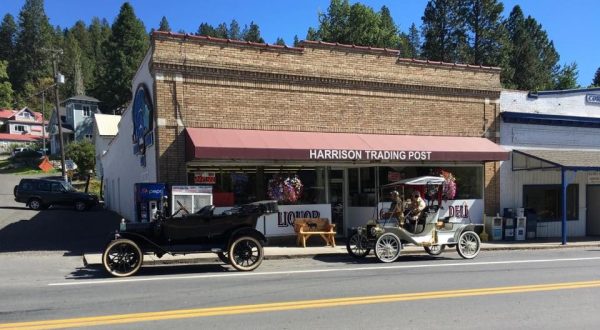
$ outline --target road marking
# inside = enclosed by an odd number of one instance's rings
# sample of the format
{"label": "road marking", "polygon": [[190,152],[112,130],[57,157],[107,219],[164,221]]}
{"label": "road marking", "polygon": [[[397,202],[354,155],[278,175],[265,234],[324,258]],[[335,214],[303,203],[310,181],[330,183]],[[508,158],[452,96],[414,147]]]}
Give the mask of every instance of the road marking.
{"label": "road marking", "polygon": [[288,271],[262,272],[237,272],[222,274],[208,274],[180,276],[169,276],[117,279],[95,280],[80,280],[69,282],[50,283],[49,286],[66,286],[89,285],[116,284],[125,283],[155,281],[177,280],[237,277],[283,275],[340,272],[368,271],[379,270],[412,269],[425,268],[457,267],[480,266],[492,265],[513,264],[545,263],[552,262],[566,262],[579,261],[600,260],[600,257],[589,257],[585,258],[544,259],[480,262],[473,262],[467,261],[451,263],[441,263],[422,265],[405,265],[383,266],[343,268],[319,269]]}
{"label": "road marking", "polygon": [[577,289],[600,287],[600,280],[586,281],[516,286],[512,286],[427,292],[369,296],[365,296],[325,299],[281,302],[244,305],[223,306],[219,307],[150,312],[111,315],[39,321],[0,324],[0,329],[48,329],[134,323],[139,322],[194,318],[269,312],[337,307],[346,306],[396,302],[433,299],[437,299],[520,293]]}

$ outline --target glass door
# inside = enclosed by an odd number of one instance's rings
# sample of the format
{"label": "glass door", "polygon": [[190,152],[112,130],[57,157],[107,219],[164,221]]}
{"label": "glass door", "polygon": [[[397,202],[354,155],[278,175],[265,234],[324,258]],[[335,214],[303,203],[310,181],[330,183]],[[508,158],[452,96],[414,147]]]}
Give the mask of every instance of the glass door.
{"label": "glass door", "polygon": [[343,235],[345,231],[344,224],[344,217],[347,204],[344,202],[348,199],[346,197],[345,176],[345,169],[330,169],[329,174],[329,189],[328,200],[331,205],[332,219],[332,223],[336,225],[336,230],[339,235]]}

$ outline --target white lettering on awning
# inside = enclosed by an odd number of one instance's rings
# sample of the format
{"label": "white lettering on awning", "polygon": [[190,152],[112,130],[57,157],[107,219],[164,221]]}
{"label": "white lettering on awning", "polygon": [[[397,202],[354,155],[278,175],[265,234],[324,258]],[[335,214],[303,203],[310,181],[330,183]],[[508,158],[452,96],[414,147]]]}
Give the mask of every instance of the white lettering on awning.
{"label": "white lettering on awning", "polygon": [[391,150],[363,150],[331,149],[309,149],[309,159],[314,160],[392,160],[424,161],[432,159],[431,158],[432,151],[413,151]]}

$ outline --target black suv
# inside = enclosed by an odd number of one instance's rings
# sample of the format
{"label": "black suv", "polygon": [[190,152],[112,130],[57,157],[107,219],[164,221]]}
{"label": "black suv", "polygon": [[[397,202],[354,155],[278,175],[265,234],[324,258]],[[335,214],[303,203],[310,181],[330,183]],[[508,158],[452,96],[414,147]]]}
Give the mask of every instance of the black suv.
{"label": "black suv", "polygon": [[68,183],[62,181],[58,181],[45,179],[22,179],[17,187],[15,186],[14,191],[15,201],[27,204],[29,208],[35,210],[44,209],[52,205],[73,205],[77,211],[83,211],[92,207],[98,204],[98,199],[95,195],[79,192]]}

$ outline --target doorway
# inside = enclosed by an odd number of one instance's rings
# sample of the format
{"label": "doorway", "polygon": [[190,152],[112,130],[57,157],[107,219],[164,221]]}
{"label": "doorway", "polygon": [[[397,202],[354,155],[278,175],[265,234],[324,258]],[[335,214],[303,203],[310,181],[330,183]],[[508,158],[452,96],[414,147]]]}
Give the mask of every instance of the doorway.
{"label": "doorway", "polygon": [[345,169],[336,169],[332,168],[329,172],[329,191],[328,200],[331,206],[332,223],[336,225],[336,230],[339,236],[344,234],[344,225],[345,211],[347,206],[346,199],[345,175]]}
{"label": "doorway", "polygon": [[586,236],[600,236],[600,185],[587,185],[586,194],[587,201],[586,202],[587,211],[586,220]]}

